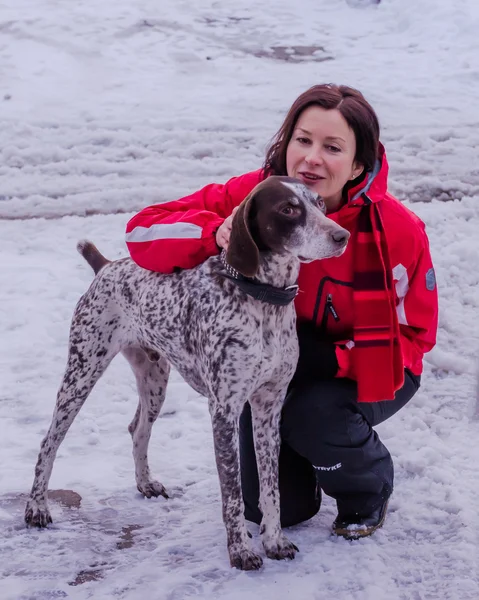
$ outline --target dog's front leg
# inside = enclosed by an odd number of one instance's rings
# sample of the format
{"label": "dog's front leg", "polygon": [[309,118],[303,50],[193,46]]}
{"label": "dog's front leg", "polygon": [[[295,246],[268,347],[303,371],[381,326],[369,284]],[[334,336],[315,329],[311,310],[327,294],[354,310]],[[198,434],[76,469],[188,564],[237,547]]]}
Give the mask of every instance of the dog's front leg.
{"label": "dog's front leg", "polygon": [[260,492],[259,506],[263,516],[260,527],[260,531],[266,555],[270,558],[275,559],[294,558],[298,548],[286,538],[281,529],[280,518],[280,503],[278,478],[279,468],[278,464],[280,444],[280,416],[285,392],[273,384],[268,384],[258,389],[250,401],[254,435],[254,441],[258,472]]}
{"label": "dog's front leg", "polygon": [[231,566],[244,570],[256,570],[262,566],[262,558],[252,551],[248,537],[244,516],[244,504],[242,499],[239,466],[239,444],[238,439],[239,423],[239,412],[243,404],[234,407],[230,400],[224,403],[210,400],[209,406],[212,421],[214,444],[217,468],[219,476],[222,499],[223,518],[227,534],[227,543]]}

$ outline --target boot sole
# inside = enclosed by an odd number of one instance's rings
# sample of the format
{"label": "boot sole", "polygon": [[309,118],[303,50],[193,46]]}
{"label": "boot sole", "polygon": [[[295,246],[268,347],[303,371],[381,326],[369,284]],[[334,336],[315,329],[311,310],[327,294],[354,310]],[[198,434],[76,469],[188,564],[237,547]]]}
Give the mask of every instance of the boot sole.
{"label": "boot sole", "polygon": [[358,527],[358,529],[353,529],[354,525],[351,525],[351,528],[333,528],[332,535],[338,536],[350,540],[355,540],[370,536],[378,529],[382,527],[384,523],[387,511],[389,500],[385,503],[383,512],[380,520],[377,525],[369,527]]}

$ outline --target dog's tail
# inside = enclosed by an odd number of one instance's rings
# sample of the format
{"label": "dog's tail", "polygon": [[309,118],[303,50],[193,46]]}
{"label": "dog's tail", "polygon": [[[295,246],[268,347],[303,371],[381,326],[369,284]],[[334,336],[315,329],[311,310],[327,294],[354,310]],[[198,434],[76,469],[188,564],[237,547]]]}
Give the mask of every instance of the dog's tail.
{"label": "dog's tail", "polygon": [[96,274],[107,264],[111,262],[102,255],[93,243],[87,240],[82,240],[78,242],[77,247],[78,252],[79,252],[92,268]]}

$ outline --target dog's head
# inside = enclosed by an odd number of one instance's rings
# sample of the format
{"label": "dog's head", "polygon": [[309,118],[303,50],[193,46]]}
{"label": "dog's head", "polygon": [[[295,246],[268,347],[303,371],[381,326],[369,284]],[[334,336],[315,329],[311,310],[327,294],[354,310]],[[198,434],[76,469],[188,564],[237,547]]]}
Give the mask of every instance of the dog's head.
{"label": "dog's head", "polygon": [[260,252],[272,252],[291,255],[304,262],[341,255],[345,250],[350,233],[325,216],[325,208],[321,198],[298,180],[288,177],[271,176],[256,186],[241,204],[233,220],[231,234],[226,258],[228,263],[241,274],[247,277],[254,277],[258,271]]}

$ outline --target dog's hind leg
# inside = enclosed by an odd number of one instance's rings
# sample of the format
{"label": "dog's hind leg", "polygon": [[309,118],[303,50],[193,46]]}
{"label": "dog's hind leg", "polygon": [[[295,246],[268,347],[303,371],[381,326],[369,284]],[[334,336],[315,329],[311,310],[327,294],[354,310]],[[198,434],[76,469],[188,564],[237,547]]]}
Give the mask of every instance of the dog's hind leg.
{"label": "dog's hind leg", "polygon": [[[42,442],[35,470],[35,475],[30,497],[25,508],[25,520],[28,525],[43,527],[52,522],[48,507],[47,496],[48,485],[57,451],[68,430],[95,384],[101,376],[119,349],[119,346],[111,343],[116,324],[115,318],[111,320],[108,327],[104,323],[98,324],[99,317],[92,318],[87,324],[85,313],[82,309],[85,305],[85,296],[79,303],[74,316],[70,333],[69,352],[66,370],[58,394],[50,428]],[[107,339],[111,340],[107,346]]]}
{"label": "dog's hind leg", "polygon": [[135,374],[139,398],[139,403],[134,417],[128,428],[133,440],[133,452],[135,467],[135,476],[138,491],[148,498],[161,496],[168,498],[165,488],[161,483],[151,478],[148,460],[148,448],[152,427],[161,410],[165,397],[170,368],[168,361],[162,356],[135,346],[123,349],[123,354],[130,364]]}

